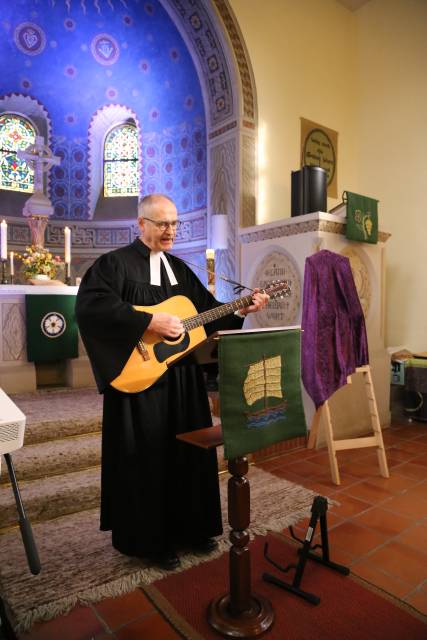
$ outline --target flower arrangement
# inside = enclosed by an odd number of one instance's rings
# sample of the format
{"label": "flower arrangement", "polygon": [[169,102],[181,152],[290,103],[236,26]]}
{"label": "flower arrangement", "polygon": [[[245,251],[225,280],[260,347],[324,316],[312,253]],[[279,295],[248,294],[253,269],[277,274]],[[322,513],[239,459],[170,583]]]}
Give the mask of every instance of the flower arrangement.
{"label": "flower arrangement", "polygon": [[17,257],[22,261],[23,269],[22,269],[26,277],[31,278],[40,274],[46,275],[50,278],[55,278],[58,269],[63,263],[60,256],[52,254],[50,251],[43,247],[38,245],[27,246],[24,254],[17,254]]}

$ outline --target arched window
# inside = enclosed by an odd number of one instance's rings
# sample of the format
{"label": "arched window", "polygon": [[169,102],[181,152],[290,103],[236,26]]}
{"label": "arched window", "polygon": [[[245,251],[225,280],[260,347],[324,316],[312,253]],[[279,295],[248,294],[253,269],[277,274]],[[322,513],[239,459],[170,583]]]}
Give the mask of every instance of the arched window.
{"label": "arched window", "polygon": [[106,137],[104,145],[104,197],[127,196],[139,196],[139,170],[138,147],[138,134],[136,126],[132,124],[127,123],[116,127],[110,131]]}
{"label": "arched window", "polygon": [[34,190],[34,172],[29,166],[25,160],[22,160],[17,157],[17,151],[26,149],[31,144],[35,144],[36,131],[32,124],[24,117],[8,113],[4,113],[0,115],[0,189],[32,193]]}

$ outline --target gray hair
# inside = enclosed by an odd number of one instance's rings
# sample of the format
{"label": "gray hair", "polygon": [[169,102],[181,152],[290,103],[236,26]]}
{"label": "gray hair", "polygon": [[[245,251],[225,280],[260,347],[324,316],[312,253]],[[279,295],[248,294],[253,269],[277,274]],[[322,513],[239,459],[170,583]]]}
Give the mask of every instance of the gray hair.
{"label": "gray hair", "polygon": [[164,194],[160,193],[154,193],[141,197],[138,202],[138,219],[142,217],[150,217],[153,208],[158,204],[160,199],[166,199],[175,206],[174,202],[171,198]]}

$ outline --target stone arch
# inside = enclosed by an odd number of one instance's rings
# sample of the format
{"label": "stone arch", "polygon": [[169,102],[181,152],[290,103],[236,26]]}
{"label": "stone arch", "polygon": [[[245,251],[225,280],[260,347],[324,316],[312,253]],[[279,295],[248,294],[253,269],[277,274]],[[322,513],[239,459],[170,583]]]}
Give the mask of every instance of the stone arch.
{"label": "stone arch", "polygon": [[198,74],[205,105],[208,157],[208,246],[211,242],[211,220],[213,215],[226,215],[228,219],[227,249],[218,253],[219,271],[231,277],[238,276],[237,251],[237,232],[239,226],[253,226],[256,222],[256,155],[257,109],[255,84],[249,58],[240,29],[227,0],[159,0],[169,14],[186,43]]}

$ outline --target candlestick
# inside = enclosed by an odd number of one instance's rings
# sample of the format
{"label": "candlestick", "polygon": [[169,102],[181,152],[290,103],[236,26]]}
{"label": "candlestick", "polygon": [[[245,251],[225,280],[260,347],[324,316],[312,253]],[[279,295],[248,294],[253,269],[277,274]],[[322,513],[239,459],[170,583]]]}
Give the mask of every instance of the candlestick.
{"label": "candlestick", "polygon": [[1,239],[0,252],[0,256],[1,260],[7,260],[7,224],[5,220],[3,220],[0,225]]}
{"label": "candlestick", "polygon": [[0,284],[8,284],[8,281],[6,275],[6,266],[7,260],[2,258],[1,261],[1,277]]}
{"label": "candlestick", "polygon": [[66,226],[64,229],[64,243],[65,241],[64,259],[65,263],[68,264],[71,262],[71,230]]}
{"label": "candlestick", "polygon": [[70,285],[71,283],[71,263],[68,261],[69,262],[65,262],[65,266],[66,270],[65,275],[65,283],[66,285]]}
{"label": "candlestick", "polygon": [[208,274],[208,290],[215,296],[215,253],[214,249],[206,249],[206,263]]}

